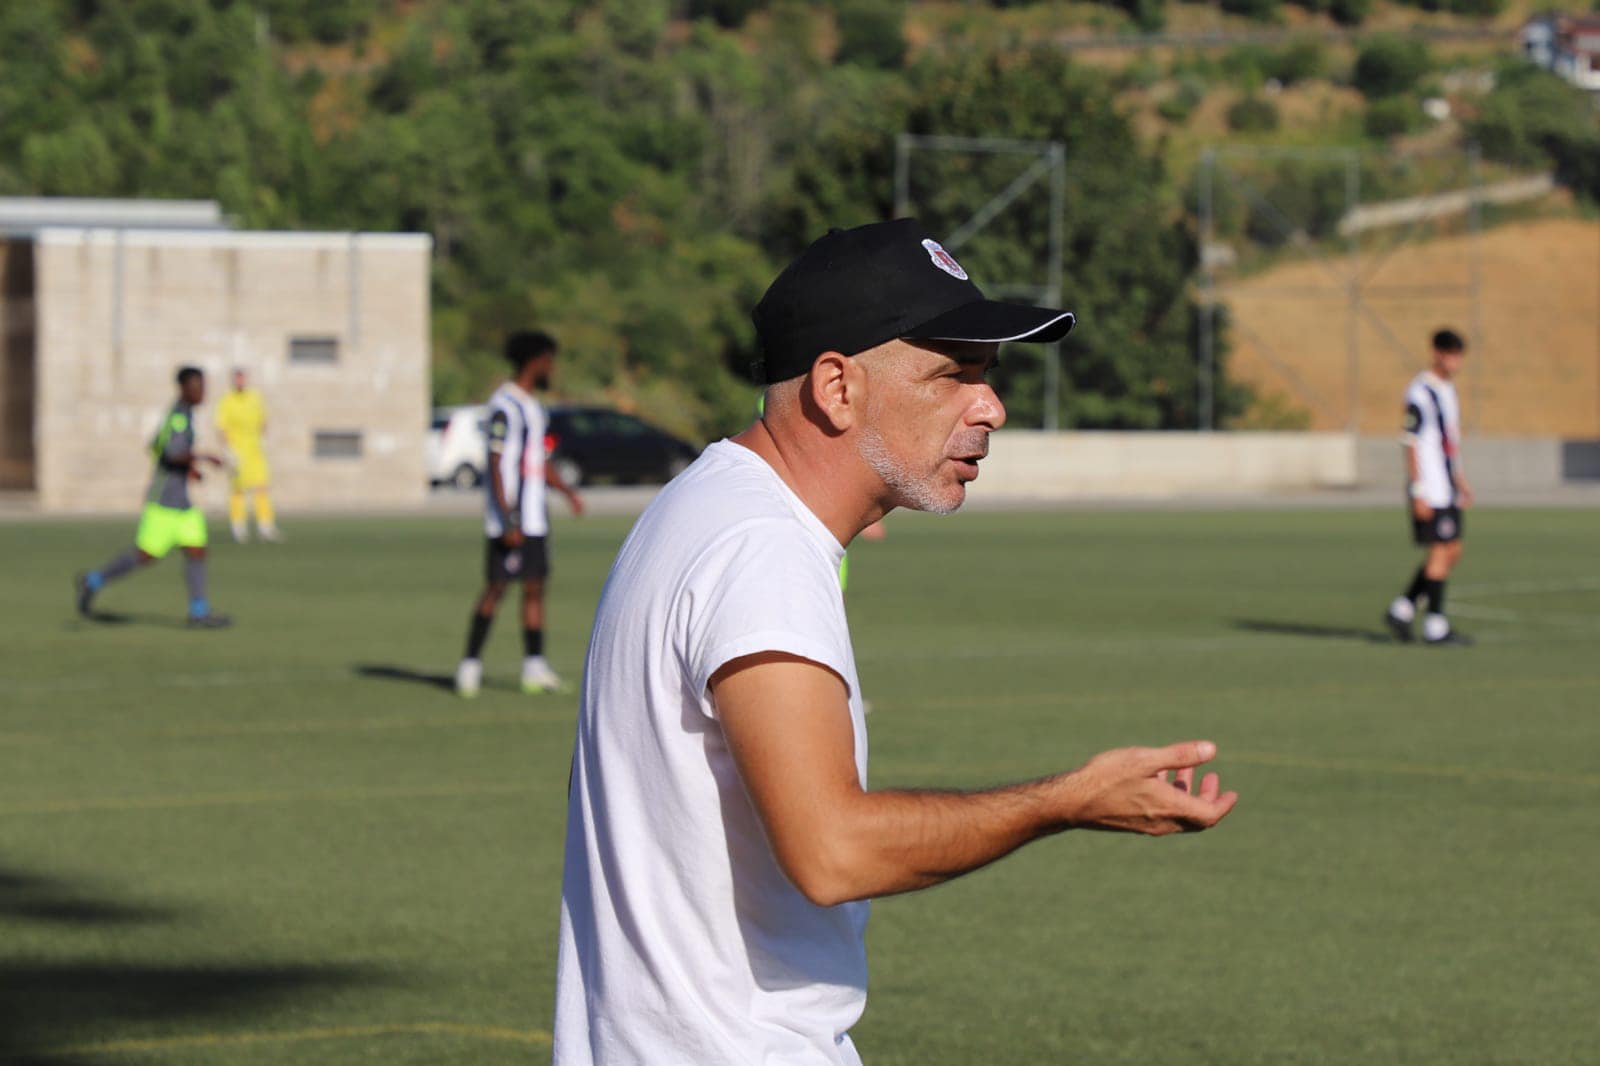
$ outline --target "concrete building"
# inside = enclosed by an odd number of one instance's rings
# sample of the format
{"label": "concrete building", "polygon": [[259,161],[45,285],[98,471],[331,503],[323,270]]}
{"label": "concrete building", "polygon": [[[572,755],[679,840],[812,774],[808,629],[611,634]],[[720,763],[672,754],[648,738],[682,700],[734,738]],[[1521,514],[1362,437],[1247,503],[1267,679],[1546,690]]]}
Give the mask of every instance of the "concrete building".
{"label": "concrete building", "polygon": [[[407,506],[421,502],[427,487],[424,459],[430,384],[429,239],[426,235],[231,231],[213,205],[192,203],[0,201],[0,487],[33,492],[42,511],[135,511],[150,470],[146,444],[174,395],[175,369],[188,362],[206,370],[210,393],[199,419],[202,448],[221,448],[211,417],[235,367],[245,368],[267,403],[267,450],[279,505],[294,509]],[[197,491],[202,506],[219,507],[226,493],[225,478],[213,474]]]}

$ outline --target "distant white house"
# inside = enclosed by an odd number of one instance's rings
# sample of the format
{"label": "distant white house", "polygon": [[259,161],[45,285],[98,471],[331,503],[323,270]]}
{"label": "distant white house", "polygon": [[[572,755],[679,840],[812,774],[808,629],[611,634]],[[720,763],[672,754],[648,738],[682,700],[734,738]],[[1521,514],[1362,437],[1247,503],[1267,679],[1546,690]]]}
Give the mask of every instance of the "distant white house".
{"label": "distant white house", "polygon": [[1518,35],[1524,56],[1530,61],[1553,72],[1575,86],[1593,92],[1600,92],[1600,15],[1568,16],[1555,13],[1546,13],[1534,17],[1524,24]]}

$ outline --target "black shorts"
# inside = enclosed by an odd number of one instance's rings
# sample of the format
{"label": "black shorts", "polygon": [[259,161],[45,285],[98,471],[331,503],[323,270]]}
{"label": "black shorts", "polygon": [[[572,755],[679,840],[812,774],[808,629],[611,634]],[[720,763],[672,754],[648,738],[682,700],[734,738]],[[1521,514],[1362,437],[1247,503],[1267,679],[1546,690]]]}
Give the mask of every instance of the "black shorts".
{"label": "black shorts", "polygon": [[515,548],[508,547],[502,538],[491,538],[486,541],[486,576],[490,583],[519,582],[546,578],[549,571],[546,537],[525,536],[521,545]]}
{"label": "black shorts", "polygon": [[1461,509],[1453,505],[1448,507],[1436,508],[1431,519],[1425,520],[1417,519],[1413,512],[1412,521],[1414,542],[1418,545],[1423,546],[1439,543],[1450,543],[1461,539],[1463,530]]}

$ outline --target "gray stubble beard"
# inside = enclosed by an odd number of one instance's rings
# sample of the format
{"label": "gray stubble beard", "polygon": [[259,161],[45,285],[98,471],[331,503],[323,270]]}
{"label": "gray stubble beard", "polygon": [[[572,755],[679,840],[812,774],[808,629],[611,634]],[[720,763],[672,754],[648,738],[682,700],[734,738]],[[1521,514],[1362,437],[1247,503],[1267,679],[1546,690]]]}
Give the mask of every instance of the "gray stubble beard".
{"label": "gray stubble beard", "polygon": [[965,499],[965,485],[958,483],[959,493],[953,500],[947,499],[939,490],[936,475],[919,475],[912,471],[908,463],[890,450],[874,425],[864,430],[858,443],[858,453],[862,459],[880,478],[893,494],[895,505],[936,514],[949,514],[959,509]]}

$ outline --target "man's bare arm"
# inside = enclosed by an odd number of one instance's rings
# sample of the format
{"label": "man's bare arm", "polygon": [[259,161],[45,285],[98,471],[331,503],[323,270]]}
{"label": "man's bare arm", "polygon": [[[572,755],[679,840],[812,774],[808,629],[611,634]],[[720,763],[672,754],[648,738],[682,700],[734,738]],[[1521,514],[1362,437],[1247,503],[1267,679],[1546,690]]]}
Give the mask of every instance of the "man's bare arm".
{"label": "man's bare arm", "polygon": [[523,534],[519,519],[514,513],[508,497],[499,459],[498,452],[491,450],[488,464],[488,471],[492,497],[502,518],[504,529],[502,538],[510,547],[515,547],[523,542]]}
{"label": "man's bare arm", "polygon": [[561,493],[567,501],[572,511],[575,516],[582,516],[584,512],[584,505],[581,497],[575,489],[566,482],[554,465],[546,463],[545,468],[545,481],[547,485]]}
{"label": "man's bare arm", "polygon": [[1405,445],[1408,490],[1411,500],[1411,506],[1414,517],[1421,521],[1430,520],[1433,516],[1433,508],[1421,496],[1416,494],[1416,489],[1420,482],[1420,466],[1417,451],[1417,444],[1413,439]]}
{"label": "man's bare arm", "polygon": [[1212,758],[1216,748],[1208,742],[1192,742],[1159,749],[1131,748],[1102,753],[1077,770],[1031,782],[976,792],[860,789],[853,761],[853,735],[844,683],[836,674],[814,663],[787,655],[761,654],[733,661],[710,681],[719,718],[746,787],[762,819],[777,860],[795,886],[814,903],[825,905],[923,888],[977,869],[1040,837],[1071,828],[1096,828],[1158,835],[1209,828],[1229,812],[1238,796],[1221,792],[1217,775],[1208,773],[1192,795],[1194,767]]}

